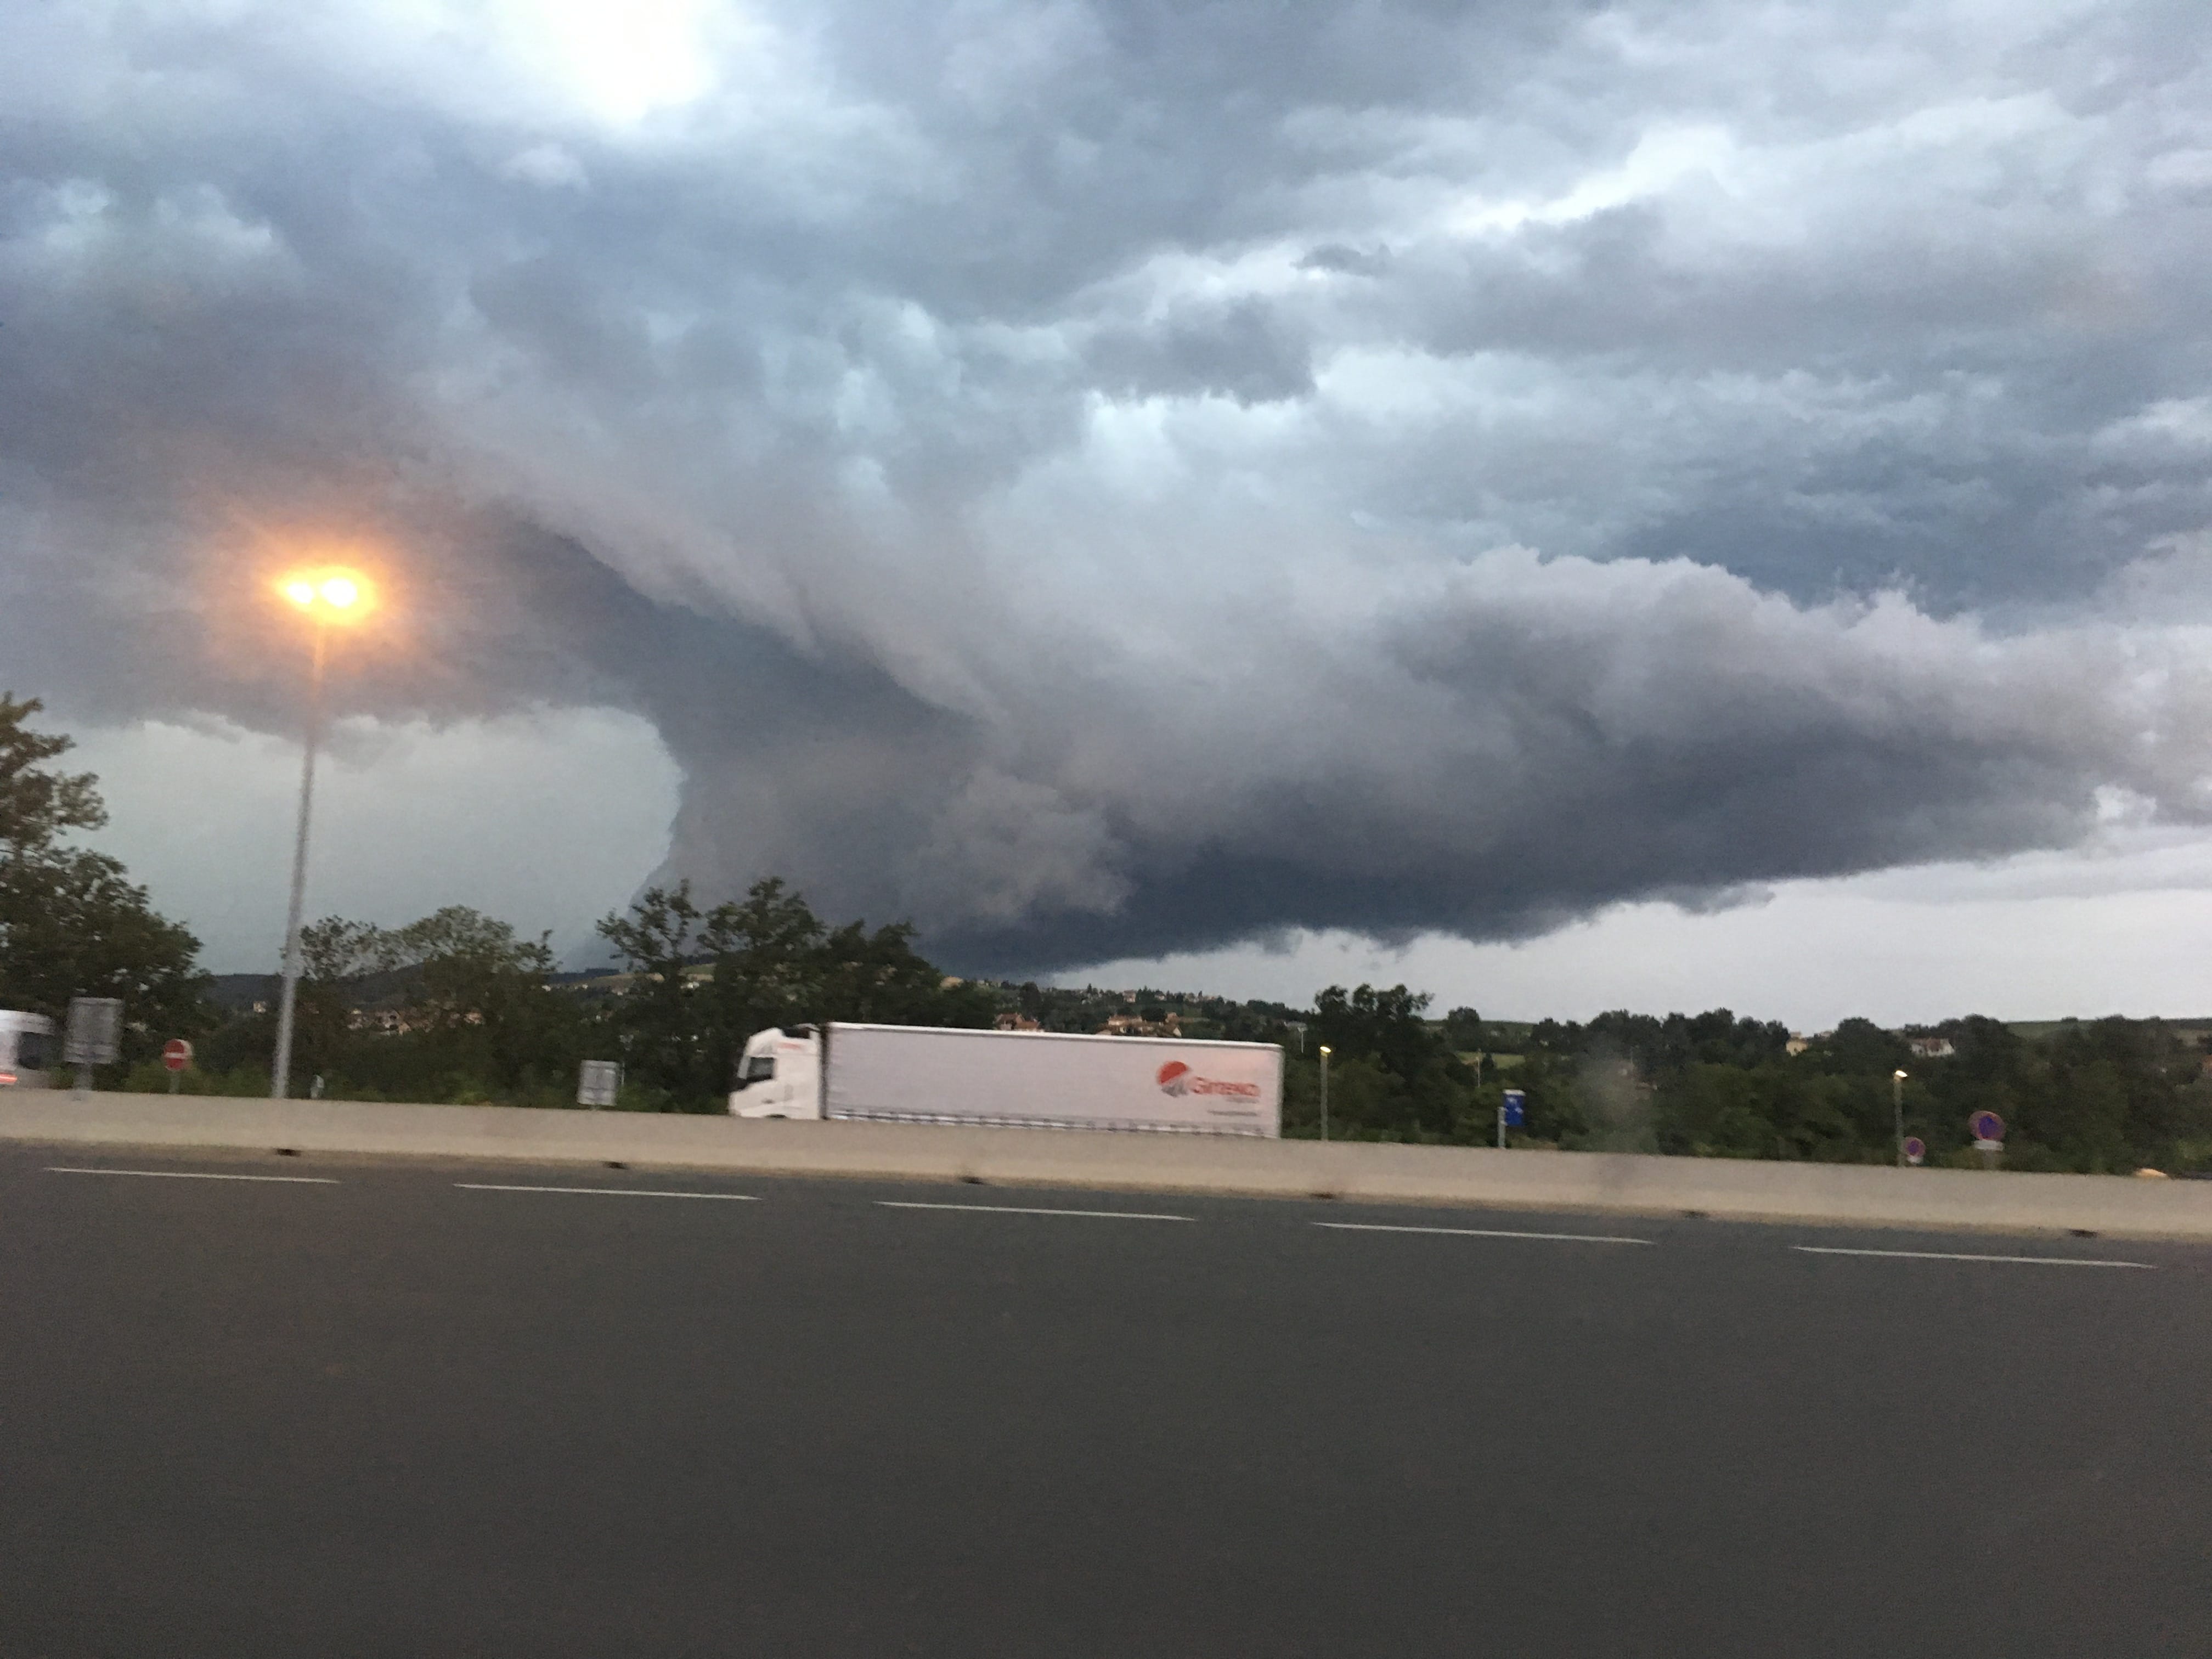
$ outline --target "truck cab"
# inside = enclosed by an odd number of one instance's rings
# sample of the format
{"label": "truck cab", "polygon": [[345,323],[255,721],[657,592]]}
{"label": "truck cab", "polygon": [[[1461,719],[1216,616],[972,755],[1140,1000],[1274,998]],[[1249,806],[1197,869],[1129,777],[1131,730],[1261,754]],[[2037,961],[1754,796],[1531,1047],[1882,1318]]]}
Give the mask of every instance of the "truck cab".
{"label": "truck cab", "polygon": [[816,1027],[800,1026],[787,1031],[775,1027],[756,1034],[749,1039],[738,1063],[728,1108],[731,1115],[744,1118],[820,1119],[821,1115],[821,1037]]}
{"label": "truck cab", "polygon": [[41,1089],[52,1086],[52,1070],[55,1062],[52,1021],[43,1016],[22,1011],[0,1010],[0,1086]]}

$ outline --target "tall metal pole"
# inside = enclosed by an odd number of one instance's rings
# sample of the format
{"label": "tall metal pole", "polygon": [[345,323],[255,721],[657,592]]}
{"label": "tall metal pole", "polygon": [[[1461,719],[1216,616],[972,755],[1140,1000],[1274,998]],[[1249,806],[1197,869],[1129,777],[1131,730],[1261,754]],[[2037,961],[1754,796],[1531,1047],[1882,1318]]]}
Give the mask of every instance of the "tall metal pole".
{"label": "tall metal pole", "polygon": [[1893,1091],[1897,1167],[1906,1167],[1901,1099],[1902,1084],[1907,1074],[1903,1069],[1896,1069],[1893,1075]]}
{"label": "tall metal pole", "polygon": [[1323,1141],[1329,1139],[1328,1109],[1328,1105],[1330,1048],[1324,1045],[1319,1048],[1320,1066],[1320,1103],[1321,1137]]}
{"label": "tall metal pole", "polygon": [[297,982],[301,973],[300,942],[308,856],[313,779],[322,720],[328,627],[319,621],[315,628],[297,827],[283,961],[278,1023],[271,1081],[271,1099],[287,1099],[294,1039]]}

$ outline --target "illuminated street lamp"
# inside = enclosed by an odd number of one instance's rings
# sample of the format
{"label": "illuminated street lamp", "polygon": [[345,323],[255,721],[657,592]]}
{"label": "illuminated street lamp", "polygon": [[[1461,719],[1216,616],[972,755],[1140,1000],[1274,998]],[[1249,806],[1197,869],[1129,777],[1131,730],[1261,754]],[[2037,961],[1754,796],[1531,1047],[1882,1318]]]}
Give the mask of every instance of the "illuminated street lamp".
{"label": "illuminated street lamp", "polygon": [[1320,1073],[1320,1103],[1321,1138],[1326,1142],[1328,1139],[1328,1105],[1329,1060],[1332,1051],[1329,1046],[1323,1045],[1319,1048]]}
{"label": "illuminated street lamp", "polygon": [[1901,1100],[1902,1084],[1908,1075],[1904,1069],[1896,1069],[1893,1074],[1893,1093],[1898,1167],[1905,1167],[1907,1161],[1905,1153]]}
{"label": "illuminated street lamp", "polygon": [[297,828],[283,954],[277,1030],[271,1080],[271,1098],[287,1099],[295,1028],[296,988],[301,969],[300,939],[307,863],[313,777],[323,714],[323,692],[330,628],[357,623],[373,606],[373,589],[365,576],[350,569],[330,568],[289,575],[277,584],[282,597],[313,623],[312,664]]}

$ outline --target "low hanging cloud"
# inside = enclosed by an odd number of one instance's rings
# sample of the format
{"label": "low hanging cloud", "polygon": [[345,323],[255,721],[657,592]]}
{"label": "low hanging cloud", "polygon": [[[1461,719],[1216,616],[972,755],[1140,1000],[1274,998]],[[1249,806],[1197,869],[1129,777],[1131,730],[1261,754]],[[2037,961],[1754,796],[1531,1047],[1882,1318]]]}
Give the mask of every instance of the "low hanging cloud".
{"label": "low hanging cloud", "polygon": [[2115,810],[2203,821],[2212,683],[2178,641],[2092,623],[1995,639],[1970,619],[1933,620],[1896,595],[1805,609],[1709,566],[1554,560],[1514,549],[1313,596],[1243,634],[1211,617],[1140,659],[1035,660],[986,663],[994,718],[885,699],[927,735],[888,729],[791,744],[741,724],[711,758],[696,756],[670,866],[724,888],[758,858],[877,910],[914,914],[965,959],[1074,963],[1201,947],[1296,925],[1403,936],[1436,928],[1480,939],[1529,935],[1622,899],[1725,903],[1759,883],[2075,843]]}
{"label": "low hanging cloud", "polygon": [[0,20],[0,643],[9,681],[96,720],[204,711],[275,731],[292,719],[295,658],[264,578],[300,546],[344,549],[386,570],[393,609],[347,652],[346,706],[396,721],[605,705],[646,715],[687,775],[661,877],[720,895],[777,872],[834,915],[912,915],[950,961],[1013,970],[1198,948],[1307,927],[1520,938],[1634,897],[1724,904],[1777,880],[2073,845],[2116,812],[2201,823],[2211,760],[2198,546],[2212,513],[2203,246],[2212,230],[2212,25],[2191,6],[1677,8],[1070,4],[664,6],[626,33],[506,8],[230,7],[217,14],[43,9]]}

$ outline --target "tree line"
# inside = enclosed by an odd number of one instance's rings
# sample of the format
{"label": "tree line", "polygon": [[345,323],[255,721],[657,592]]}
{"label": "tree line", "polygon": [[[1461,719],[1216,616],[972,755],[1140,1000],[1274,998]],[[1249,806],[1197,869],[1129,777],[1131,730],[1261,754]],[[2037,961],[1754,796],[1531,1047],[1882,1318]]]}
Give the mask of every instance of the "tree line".
{"label": "tree line", "polygon": [[[736,900],[705,906],[685,884],[653,888],[597,926],[620,971],[596,978],[560,974],[549,939],[459,906],[394,928],[329,916],[303,929],[294,1074],[338,1098],[571,1105],[582,1060],[620,1060],[625,1109],[720,1111],[745,1039],[769,1026],[839,1019],[984,1028],[1002,1018],[1048,1030],[1107,1030],[1118,1015],[1146,1030],[1279,1044],[1285,1054],[1285,1133],[1322,1133],[1322,1048],[1328,1049],[1328,1132],[1341,1139],[1490,1145],[1504,1090],[1519,1091],[1526,1115],[1508,1139],[1519,1146],[1880,1164],[1893,1158],[1896,1103],[1935,1163],[1972,1164],[1967,1117],[1990,1109],[2007,1119],[2009,1168],[2094,1171],[2212,1165],[2212,1095],[2203,1042],[2152,1019],[2070,1023],[2037,1038],[1978,1016],[1930,1028],[1953,1052],[1923,1058],[1903,1036],[1856,1018],[1802,1046],[1781,1025],[1720,1011],[1660,1018],[1616,1011],[1586,1023],[1491,1024],[1466,1006],[1432,1018],[1430,997],[1403,986],[1326,987],[1306,1010],[1269,1001],[951,979],[920,953],[908,925],[830,924],[781,880],[766,878]],[[29,728],[39,702],[0,696],[0,1006],[61,1016],[71,995],[118,996],[127,1009],[124,1059],[102,1084],[143,1089],[169,1086],[156,1054],[167,1037],[190,1037],[198,1051],[182,1086],[193,1092],[265,1095],[276,1018],[273,994],[243,1007],[219,1004],[189,931],[158,915],[118,862],[68,840],[106,821],[94,777],[55,769],[70,739]]]}
{"label": "tree line", "polygon": [[[2005,1120],[2004,1166],[2023,1170],[2124,1173],[2143,1167],[2189,1171],[2212,1166],[2212,1089],[2205,1038],[2152,1018],[2062,1022],[2051,1034],[2030,1037],[1991,1018],[1966,1016],[1907,1036],[1855,1018],[1808,1042],[1795,1042],[1785,1025],[1742,1018],[1726,1009],[1660,1018],[1615,1011],[1586,1023],[1542,1021],[1517,1035],[1489,1029],[1468,1009],[1434,1022],[1423,1018],[1425,997],[1366,988],[1321,993],[1313,1030],[1332,1049],[1331,1131],[1346,1138],[1486,1145],[1494,1138],[1502,1091],[1520,1091],[1525,1119],[1510,1143],[1571,1150],[1884,1164],[1895,1159],[1899,1108],[1905,1134],[1923,1140],[1929,1164],[1977,1167],[1970,1119],[1989,1110]],[[1316,1114],[1319,1066],[1310,1056],[1293,1066],[1291,1097],[1301,1127]],[[1949,1053],[1916,1054],[1913,1036]]]}
{"label": "tree line", "polygon": [[[623,1066],[623,1109],[708,1113],[723,1109],[736,1061],[748,1036],[768,1026],[834,1019],[988,1026],[997,1010],[988,994],[945,977],[914,949],[908,927],[829,926],[779,879],[757,882],[741,900],[702,908],[686,884],[647,890],[627,911],[603,917],[597,928],[620,963],[619,973],[591,980],[560,974],[547,937],[523,937],[507,923],[457,906],[393,930],[332,916],[304,927],[295,1016],[295,1075],[331,1097],[550,1106],[573,1105],[580,1061],[612,1059]],[[216,1020],[198,1043],[193,1085],[224,1093],[265,1094],[277,1012],[269,1000]],[[167,1086],[159,1066],[143,1063],[131,1077],[137,1087]]]}

